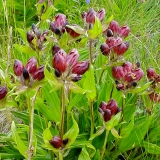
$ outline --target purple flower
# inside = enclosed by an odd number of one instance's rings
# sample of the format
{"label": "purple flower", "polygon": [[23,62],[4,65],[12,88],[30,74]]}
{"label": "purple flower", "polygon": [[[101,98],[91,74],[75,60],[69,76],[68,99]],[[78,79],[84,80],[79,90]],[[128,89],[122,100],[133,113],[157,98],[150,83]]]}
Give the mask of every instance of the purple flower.
{"label": "purple flower", "polygon": [[86,0],[86,3],[89,4],[90,4],[90,0]]}

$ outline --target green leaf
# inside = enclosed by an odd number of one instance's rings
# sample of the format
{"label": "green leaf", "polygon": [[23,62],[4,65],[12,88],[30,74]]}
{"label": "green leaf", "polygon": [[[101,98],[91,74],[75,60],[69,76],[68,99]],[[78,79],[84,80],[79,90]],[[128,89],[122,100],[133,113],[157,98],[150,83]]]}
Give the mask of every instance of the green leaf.
{"label": "green leaf", "polygon": [[86,92],[86,90],[80,87],[75,83],[71,81],[70,84],[70,90],[75,93],[85,94]]}
{"label": "green leaf", "polygon": [[20,153],[27,159],[28,159],[27,149],[28,149],[26,145],[25,147],[25,145],[19,136],[16,130],[16,127],[14,122],[13,120],[11,127],[12,133],[12,137],[15,142]]}
{"label": "green leaf", "polygon": [[63,139],[64,139],[68,138],[68,142],[65,147],[66,148],[73,144],[77,137],[79,132],[79,128],[77,123],[74,119],[72,114],[72,118],[73,124],[71,128],[70,128],[68,132],[63,135]]}
{"label": "green leaf", "polygon": [[144,101],[144,106],[148,108],[149,109],[151,109],[152,105],[153,105],[149,97],[149,95],[142,95],[143,103]]}
{"label": "green leaf", "polygon": [[65,49],[67,45],[69,38],[69,36],[67,32],[64,32],[64,33],[59,41],[59,43],[60,47]]}
{"label": "green leaf", "polygon": [[95,22],[93,28],[90,30],[88,30],[88,36],[90,39],[94,39],[98,37],[102,32],[102,26],[100,21],[95,15]]}
{"label": "green leaf", "polygon": [[20,28],[16,28],[17,32],[18,31],[22,38],[24,42],[27,42],[27,36],[25,35],[27,35],[26,31]]}
{"label": "green leaf", "polygon": [[145,153],[146,152],[150,154],[155,154],[159,155],[160,153],[160,147],[155,144],[150,143],[145,141],[143,141],[142,145],[145,149]]}
{"label": "green leaf", "polygon": [[42,13],[41,20],[44,21],[49,18],[51,14],[53,14],[56,9],[52,6],[50,6],[46,9],[48,10],[43,14]]}
{"label": "green leaf", "polygon": [[91,160],[88,153],[85,148],[86,147],[83,147],[81,153],[78,158],[78,160]]}
{"label": "green leaf", "polygon": [[112,128],[111,131],[112,135],[117,138],[122,138],[115,129],[116,128]]}
{"label": "green leaf", "polygon": [[94,70],[93,66],[91,65],[89,70],[85,73],[85,78],[83,84],[83,88],[89,92],[86,93],[86,97],[87,97],[89,102],[93,102],[96,98],[96,87],[95,83]]}
{"label": "green leaf", "polygon": [[133,129],[134,125],[134,115],[133,113],[132,118],[128,125],[127,125],[123,128],[122,128],[120,136],[124,138],[128,137]]}
{"label": "green leaf", "polygon": [[86,30],[77,25],[67,25],[65,26],[75,31],[76,33],[81,34],[86,34]]}
{"label": "green leaf", "polygon": [[14,46],[18,51],[26,53],[32,55],[36,55],[36,53],[33,49],[28,46],[18,44],[14,44]]}
{"label": "green leaf", "polygon": [[107,130],[111,130],[113,128],[118,124],[121,117],[121,112],[118,113],[111,118],[107,123],[106,121],[106,128]]}

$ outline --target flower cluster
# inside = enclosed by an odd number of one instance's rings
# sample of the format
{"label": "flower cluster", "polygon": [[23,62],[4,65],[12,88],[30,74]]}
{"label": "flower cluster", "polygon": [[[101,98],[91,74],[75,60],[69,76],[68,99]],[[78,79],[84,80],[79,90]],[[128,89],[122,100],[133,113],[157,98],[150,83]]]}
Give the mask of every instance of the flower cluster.
{"label": "flower cluster", "polygon": [[57,35],[60,35],[61,36],[66,30],[67,34],[68,32],[70,36],[74,38],[79,36],[81,35],[75,32],[75,31],[68,27],[67,28],[68,21],[67,23],[66,16],[63,14],[57,14],[55,17],[54,22],[50,22],[50,27],[51,31]]}
{"label": "flower cluster", "polygon": [[119,27],[118,22],[117,22],[113,20],[112,20],[109,25],[108,29],[105,31],[104,32],[107,36],[106,43],[102,44],[100,47],[100,49],[103,55],[108,56],[110,56],[110,59],[114,59],[115,57],[123,55],[128,49],[129,47],[129,43],[128,41],[124,42],[123,43],[123,38],[127,37],[130,31],[130,28],[127,26],[125,26]]}
{"label": "flower cluster", "polygon": [[41,81],[44,77],[44,66],[39,66],[41,67],[37,68],[37,60],[33,57],[31,57],[28,61],[25,67],[24,67],[23,63],[19,60],[16,59],[14,62],[14,67],[13,67],[15,75],[19,78],[18,79],[22,85],[26,85],[31,87],[35,81]]}
{"label": "flower cluster", "polygon": [[63,140],[58,136],[54,136],[52,139],[52,140],[49,141],[49,142],[53,147],[57,149],[64,146],[68,143],[68,138],[67,138]]}
{"label": "flower cluster", "polygon": [[132,65],[132,63],[130,62],[126,62],[121,66],[114,66],[112,69],[112,74],[113,76],[116,80],[117,86],[116,86],[118,90],[123,90],[133,87],[131,86],[135,87],[136,86],[138,81],[143,77],[144,73],[142,69],[140,68],[139,67],[138,62],[137,65]]}
{"label": "flower cluster", "polygon": [[2,86],[0,86],[0,100],[4,99],[7,93],[7,91],[6,87]]}
{"label": "flower cluster", "polygon": [[155,70],[153,68],[149,68],[147,71],[147,76],[150,82],[151,80],[152,84],[150,86],[151,93],[149,95],[149,99],[150,97],[151,101],[158,102],[160,102],[160,96],[158,92],[156,92],[156,89],[159,88],[160,76],[159,74],[156,74]]}
{"label": "flower cluster", "polygon": [[106,122],[110,120],[112,116],[116,114],[117,112],[118,114],[118,110],[119,111],[117,102],[113,99],[112,99],[107,102],[109,103],[107,103],[103,101],[101,102],[99,108],[100,106],[99,110],[103,115],[104,121]]}
{"label": "flower cluster", "polygon": [[27,32],[27,40],[30,46],[33,50],[42,50],[43,48],[43,44],[46,40],[45,35],[46,37],[49,33],[48,29],[47,31],[46,29],[42,34],[41,30],[37,29],[38,28],[34,25],[36,24],[32,24],[32,28],[31,30]]}
{"label": "flower cluster", "polygon": [[68,55],[66,53],[63,49],[60,49],[60,47],[56,45],[52,48],[52,53],[54,56],[53,60],[52,61],[53,67],[55,70],[55,74],[57,78],[61,78],[62,81],[75,81],[73,82],[79,81],[82,77],[83,74],[88,70],[89,66],[89,62],[87,61],[78,62],[79,54],[77,50],[76,49],[72,49]]}

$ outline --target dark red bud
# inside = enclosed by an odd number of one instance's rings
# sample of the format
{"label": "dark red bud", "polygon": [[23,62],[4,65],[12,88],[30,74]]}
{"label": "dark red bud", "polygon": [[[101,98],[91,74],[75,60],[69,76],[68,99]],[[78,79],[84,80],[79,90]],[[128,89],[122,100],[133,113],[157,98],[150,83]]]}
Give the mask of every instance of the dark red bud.
{"label": "dark red bud", "polygon": [[123,78],[124,77],[124,73],[123,68],[122,66],[116,66],[112,68],[112,74],[115,79],[119,80]]}
{"label": "dark red bud", "polygon": [[111,110],[107,109],[106,109],[104,113],[104,121],[106,122],[110,120],[111,118]]}
{"label": "dark red bud", "polygon": [[147,76],[149,80],[154,80],[156,76],[155,70],[153,68],[149,68],[147,71]]}
{"label": "dark red bud", "polygon": [[112,49],[121,44],[122,44],[122,38],[118,37],[116,38],[110,38],[112,39],[108,38],[106,39],[106,43],[110,48],[111,49]]}
{"label": "dark red bud", "polygon": [[78,63],[72,68],[72,73],[79,74],[77,75],[82,75],[88,70],[89,66],[89,62],[87,61],[83,61]]}
{"label": "dark red bud", "polygon": [[37,60],[33,57],[31,57],[28,61],[25,68],[27,69],[30,74],[33,74],[37,69]]}
{"label": "dark red bud", "polygon": [[137,61],[136,66],[138,68],[141,66],[139,61],[138,63]]}
{"label": "dark red bud", "polygon": [[56,27],[54,23],[52,22],[50,22],[50,28],[52,32],[55,32]]}
{"label": "dark red bud", "polygon": [[75,31],[70,28],[66,27],[67,34],[68,32],[69,34],[72,38],[76,38],[76,37],[80,36],[80,34],[75,32]]}
{"label": "dark red bud", "polygon": [[23,71],[24,67],[21,61],[17,60],[15,60],[14,63],[14,67],[13,67],[15,75],[17,76],[21,76]]}
{"label": "dark red bud", "polygon": [[107,37],[113,37],[113,33],[111,29],[107,29],[107,30],[106,34],[107,32]]}
{"label": "dark red bud", "polygon": [[113,20],[112,20],[109,25],[108,29],[111,29],[113,33],[119,33],[120,29],[119,24],[118,26],[118,22],[117,22]]}
{"label": "dark red bud", "polygon": [[130,62],[126,62],[122,65],[124,73],[127,74],[127,73],[132,71],[132,63]]}
{"label": "dark red bud", "polygon": [[58,136],[55,136],[52,138],[53,139],[49,141],[52,146],[57,149],[61,147],[63,144],[63,143],[62,139]]}
{"label": "dark red bud", "polygon": [[32,76],[34,80],[40,81],[45,77],[44,74],[44,66],[40,66],[33,74]]}
{"label": "dark red bud", "polygon": [[30,33],[32,32],[27,32],[27,39],[28,43],[31,43],[34,38],[34,34]]}
{"label": "dark red bud", "polygon": [[67,66],[66,61],[66,52],[64,50],[60,49],[55,55],[52,61],[52,62],[54,69],[56,69],[61,73],[65,71]]}
{"label": "dark red bud", "polygon": [[56,69],[55,68],[55,72],[54,72],[56,77],[60,77],[61,75],[61,73]]}
{"label": "dark red bud", "polygon": [[76,82],[82,79],[82,75],[80,75],[72,74],[71,80],[74,82]]}
{"label": "dark red bud", "polygon": [[25,67],[23,70],[22,76],[23,74],[23,78],[26,80],[29,79],[29,74],[27,69]]}
{"label": "dark red bud", "polygon": [[130,31],[130,28],[127,26],[122,26],[119,32],[120,36],[125,38],[126,37],[127,37]]}
{"label": "dark red bud", "polygon": [[116,114],[118,110],[118,106],[117,102],[113,99],[109,100],[109,102],[107,104],[106,109],[112,110],[111,111],[111,115],[112,115]]}
{"label": "dark red bud", "polygon": [[63,14],[58,14],[55,16],[55,20],[54,23],[56,27],[61,27],[65,25],[66,23],[66,16]]}
{"label": "dark red bud", "polygon": [[105,43],[101,45],[100,48],[101,51],[103,55],[107,56],[110,52],[110,50],[109,46]]}
{"label": "dark red bud", "polygon": [[7,92],[7,91],[6,87],[2,86],[0,86],[0,100],[1,100],[6,96]]}
{"label": "dark red bud", "polygon": [[94,24],[95,23],[95,19],[96,13],[93,8],[90,8],[90,9],[86,16],[86,22],[89,23]]}
{"label": "dark red bud", "polygon": [[118,89],[116,90],[123,90],[124,88],[124,84],[117,84],[116,88]]}
{"label": "dark red bud", "polygon": [[102,21],[103,21],[105,14],[105,9],[103,8],[97,12],[97,16],[101,22]]}
{"label": "dark red bud", "polygon": [[143,77],[144,73],[142,69],[140,68],[136,68],[138,69],[135,69],[133,73],[135,74],[136,79],[134,80],[138,81]]}
{"label": "dark red bud", "polygon": [[137,82],[132,82],[132,86],[135,87],[137,86]]}
{"label": "dark red bud", "polygon": [[160,102],[160,97],[158,93],[151,92],[153,93],[149,94],[149,96],[150,100],[156,102]]}
{"label": "dark red bud", "polygon": [[119,45],[118,45],[113,48],[114,52],[118,55],[122,55],[128,50],[129,46],[129,42],[123,42]]}
{"label": "dark red bud", "polygon": [[132,82],[136,79],[135,74],[134,74],[131,72],[127,73],[126,74],[124,77],[124,80],[129,83],[130,82]]}
{"label": "dark red bud", "polygon": [[102,101],[99,106],[103,111],[103,113],[106,109],[107,103],[103,101]]}
{"label": "dark red bud", "polygon": [[56,53],[60,50],[60,47],[58,45],[54,45],[52,48],[52,53],[53,57],[55,54]]}
{"label": "dark red bud", "polygon": [[63,140],[63,144],[66,145],[68,143],[69,139],[67,138]]}

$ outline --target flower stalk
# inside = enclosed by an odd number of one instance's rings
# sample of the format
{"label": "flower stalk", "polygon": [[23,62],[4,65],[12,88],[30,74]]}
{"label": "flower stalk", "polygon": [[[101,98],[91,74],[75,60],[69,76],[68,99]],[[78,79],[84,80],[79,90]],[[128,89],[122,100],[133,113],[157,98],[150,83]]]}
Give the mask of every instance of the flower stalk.
{"label": "flower stalk", "polygon": [[90,137],[93,135],[94,131],[94,115],[93,106],[93,102],[91,102],[90,105],[90,110],[91,120],[91,124]]}

